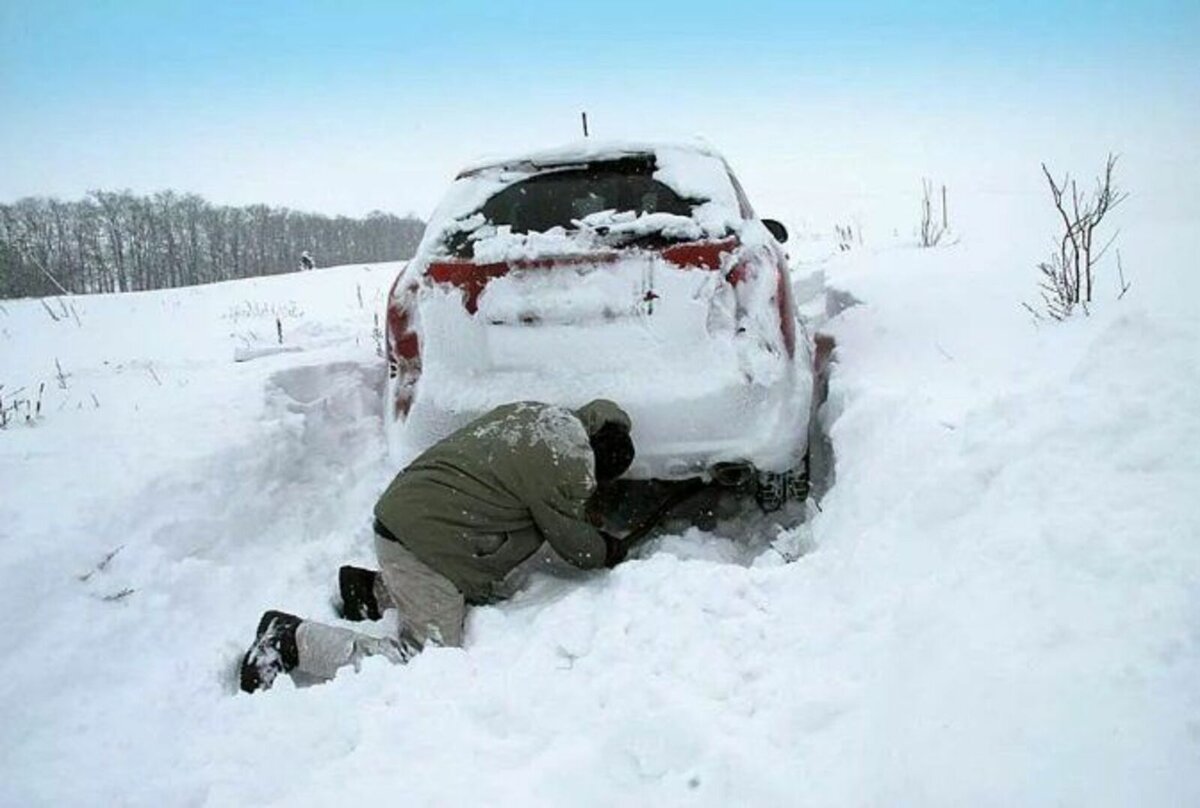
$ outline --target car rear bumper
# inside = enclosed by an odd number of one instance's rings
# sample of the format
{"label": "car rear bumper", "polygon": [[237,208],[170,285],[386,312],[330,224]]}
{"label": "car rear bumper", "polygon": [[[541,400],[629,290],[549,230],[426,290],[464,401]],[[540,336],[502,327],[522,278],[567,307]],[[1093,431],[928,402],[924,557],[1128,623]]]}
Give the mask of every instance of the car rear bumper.
{"label": "car rear bumper", "polygon": [[805,454],[812,387],[811,375],[792,367],[771,385],[717,384],[679,389],[655,385],[654,380],[606,377],[602,380],[577,379],[565,386],[560,375],[542,381],[537,374],[488,374],[484,377],[422,377],[407,418],[393,425],[389,440],[399,462],[406,463],[421,451],[496,406],[518,400],[537,400],[575,408],[597,397],[615,400],[631,417],[637,455],[627,478],[675,480],[707,475],[716,463],[745,462],[762,471],[782,471],[795,467]]}

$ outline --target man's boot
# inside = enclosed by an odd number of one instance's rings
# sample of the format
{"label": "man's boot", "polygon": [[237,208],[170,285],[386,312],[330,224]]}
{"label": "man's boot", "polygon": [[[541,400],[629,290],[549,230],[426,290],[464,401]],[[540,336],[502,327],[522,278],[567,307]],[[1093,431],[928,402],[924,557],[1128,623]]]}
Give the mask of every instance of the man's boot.
{"label": "man's boot", "polygon": [[301,619],[294,615],[272,610],[264,613],[258,625],[255,640],[243,658],[240,669],[240,689],[248,693],[268,689],[279,673],[292,671],[299,663],[296,635]]}
{"label": "man's boot", "polygon": [[342,618],[352,621],[370,620],[374,621],[382,618],[382,611],[375,593],[378,576],[376,571],[350,566],[342,566],[338,572],[339,588],[343,605]]}

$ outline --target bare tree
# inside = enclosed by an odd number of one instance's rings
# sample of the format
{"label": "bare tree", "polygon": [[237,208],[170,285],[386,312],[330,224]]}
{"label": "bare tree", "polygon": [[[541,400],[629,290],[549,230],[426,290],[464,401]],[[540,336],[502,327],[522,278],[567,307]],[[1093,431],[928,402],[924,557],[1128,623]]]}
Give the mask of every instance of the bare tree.
{"label": "bare tree", "polygon": [[[1109,153],[1103,175],[1097,178],[1094,190],[1090,194],[1081,190],[1068,173],[1061,182],[1057,182],[1045,164],[1041,166],[1062,226],[1057,249],[1048,260],[1037,265],[1041,275],[1040,290],[1045,314],[1055,320],[1062,320],[1070,316],[1078,305],[1086,313],[1093,298],[1094,270],[1117,236],[1116,231],[1100,248],[1096,247],[1096,232],[1107,214],[1129,195],[1117,188],[1112,178],[1118,157]],[[1037,315],[1032,306],[1025,304],[1026,308]]]}

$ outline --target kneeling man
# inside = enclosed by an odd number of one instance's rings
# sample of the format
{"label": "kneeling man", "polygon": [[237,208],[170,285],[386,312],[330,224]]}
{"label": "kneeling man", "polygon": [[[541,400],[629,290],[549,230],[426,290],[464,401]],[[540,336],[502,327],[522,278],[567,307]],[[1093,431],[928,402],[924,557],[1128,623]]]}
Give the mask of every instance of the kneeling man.
{"label": "kneeling man", "polygon": [[246,693],[268,688],[279,673],[297,671],[316,678],[331,678],[341,666],[356,664],[364,655],[381,654],[397,662],[406,661],[428,644],[461,646],[466,606],[499,599],[498,583],[546,542],[566,561],[584,570],[621,562],[626,550],[619,540],[596,529],[587,518],[586,506],[598,483],[619,478],[634,458],[629,416],[613,402],[598,398],[576,411],[532,401],[500,406],[426,450],[395,478],[374,507],[378,572],[345,566],[338,572],[345,618],[378,620],[389,607],[399,610],[399,636],[380,638],[303,619],[277,610],[263,614],[254,641],[241,663],[240,686]]}

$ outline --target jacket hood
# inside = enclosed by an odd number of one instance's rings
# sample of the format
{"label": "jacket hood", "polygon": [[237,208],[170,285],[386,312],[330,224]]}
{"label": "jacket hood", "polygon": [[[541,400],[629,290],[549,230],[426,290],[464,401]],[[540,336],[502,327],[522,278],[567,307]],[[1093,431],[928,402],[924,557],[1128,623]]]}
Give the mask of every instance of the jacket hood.
{"label": "jacket hood", "polygon": [[630,430],[632,425],[631,420],[627,413],[614,402],[606,399],[595,399],[574,412],[581,421],[589,437],[595,436],[606,423],[616,423],[622,425],[626,430]]}

